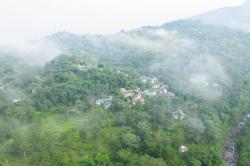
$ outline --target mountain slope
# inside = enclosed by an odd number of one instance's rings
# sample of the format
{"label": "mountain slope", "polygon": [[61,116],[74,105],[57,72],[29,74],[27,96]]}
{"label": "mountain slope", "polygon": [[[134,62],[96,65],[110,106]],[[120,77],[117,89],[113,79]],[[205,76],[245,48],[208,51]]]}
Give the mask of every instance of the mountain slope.
{"label": "mountain slope", "polygon": [[[102,63],[110,65],[114,67],[126,69],[136,69],[148,73],[164,73],[160,71],[165,69],[169,71],[165,73],[174,73],[178,75],[182,72],[188,72],[180,75],[187,75],[191,73],[197,73],[201,72],[206,73],[219,73],[221,72],[211,70],[212,67],[205,62],[212,61],[223,68],[234,68],[233,73],[244,73],[249,72],[249,60],[250,34],[227,28],[213,26],[209,26],[198,21],[190,20],[184,20],[166,24],[158,27],[144,27],[133,31],[121,32],[113,35],[101,36],[88,35],[80,36],[68,33],[55,34],[49,37],[49,39],[55,42],[62,50],[62,52],[71,55],[78,55],[90,59],[94,59]],[[199,68],[194,68],[190,66],[199,66]],[[183,77],[178,77],[179,79]]]}
{"label": "mountain slope", "polygon": [[196,19],[209,24],[220,26],[227,26],[225,27],[236,29],[245,31],[249,32],[250,30],[250,1],[248,0],[245,3],[239,6],[235,7],[229,7],[220,9],[213,11],[197,16],[193,17],[193,19]]}
{"label": "mountain slope", "polygon": [[[25,63],[16,63],[8,57],[0,56],[1,65],[0,70],[0,132],[0,163],[14,165],[18,161],[27,165],[47,166],[92,165],[164,166],[192,166],[209,165],[218,166],[222,165],[221,151],[223,143],[233,125],[237,124],[241,114],[250,108],[250,33],[204,24],[198,21],[190,20],[183,20],[156,27],[145,27],[130,31],[105,36],[89,35],[77,35],[65,32],[58,33],[45,38],[60,48],[61,52],[68,55],[62,55],[47,63],[41,70],[34,67],[25,67]],[[9,89],[20,90],[24,96],[19,96],[14,92],[10,99]],[[164,87],[164,93],[159,93],[160,87]],[[145,78],[152,83],[144,83]],[[140,102],[134,102],[141,98]]]}

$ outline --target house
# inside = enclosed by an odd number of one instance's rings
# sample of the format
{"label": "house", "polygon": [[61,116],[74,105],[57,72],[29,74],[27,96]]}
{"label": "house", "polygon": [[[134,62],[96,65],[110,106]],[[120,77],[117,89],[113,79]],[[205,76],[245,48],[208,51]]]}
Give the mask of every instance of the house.
{"label": "house", "polygon": [[106,109],[110,108],[111,104],[112,106],[112,101],[105,101],[104,104],[104,109]]}
{"label": "house", "polygon": [[167,94],[169,92],[165,89],[157,89],[157,93],[160,95]]}
{"label": "house", "polygon": [[101,106],[103,103],[104,102],[103,99],[97,99],[96,101],[96,105],[99,106]]}
{"label": "house", "polygon": [[185,113],[181,110],[179,110],[174,112],[173,111],[172,115],[174,119],[179,120],[183,120],[185,117]]}
{"label": "house", "polygon": [[13,99],[12,101],[13,103],[17,103],[21,101],[23,99]]}
{"label": "house", "polygon": [[104,109],[106,109],[110,108],[111,104],[112,106],[113,96],[109,96],[109,98],[103,99],[97,99],[96,101],[96,105],[99,106],[104,106]]}
{"label": "house", "polygon": [[88,66],[87,65],[83,65],[79,64],[78,67],[79,70],[83,71],[87,71],[88,70]]}
{"label": "house", "polygon": [[148,83],[148,82],[152,84],[159,84],[159,79],[155,77],[152,77],[142,76],[138,79],[143,83]]}
{"label": "house", "polygon": [[176,94],[172,92],[169,92],[167,93],[168,97],[173,98],[177,95]]}
{"label": "house", "polygon": [[124,95],[124,97],[130,97],[134,96],[134,92],[126,92]]}
{"label": "house", "polygon": [[245,125],[245,122],[240,122],[239,124],[239,128],[240,127]]}
{"label": "house", "polygon": [[127,90],[124,94],[125,97],[130,97],[134,96],[134,91],[132,90]]}
{"label": "house", "polygon": [[142,76],[138,79],[143,83],[147,83],[149,79],[149,77],[143,76]]}
{"label": "house", "polygon": [[143,97],[141,93],[138,93],[137,95],[133,97],[133,104],[137,103],[135,102],[140,102],[142,104],[146,103],[145,102]]}
{"label": "house", "polygon": [[159,83],[159,79],[155,77],[151,77],[153,78],[150,78],[150,83],[153,84],[158,84]]}
{"label": "house", "polygon": [[157,90],[144,90],[143,93],[143,95],[148,96],[156,96],[157,94]]}
{"label": "house", "polygon": [[168,89],[169,87],[170,86],[164,84],[160,86],[160,89]]}
{"label": "house", "polygon": [[141,94],[137,94],[137,95],[133,97],[134,102],[135,101],[138,101],[142,99],[142,95]]}
{"label": "house", "polygon": [[179,147],[179,151],[182,153],[184,153],[188,151],[188,147],[184,145],[182,145]]}
{"label": "house", "polygon": [[121,92],[124,96],[125,97],[130,97],[134,96],[134,91],[132,90],[126,90],[125,88],[121,88]]}
{"label": "house", "polygon": [[168,94],[168,86],[166,85],[161,85],[158,89],[158,94]]}
{"label": "house", "polygon": [[155,89],[159,89],[160,87],[160,83],[155,83],[157,84],[153,84],[153,88]]}

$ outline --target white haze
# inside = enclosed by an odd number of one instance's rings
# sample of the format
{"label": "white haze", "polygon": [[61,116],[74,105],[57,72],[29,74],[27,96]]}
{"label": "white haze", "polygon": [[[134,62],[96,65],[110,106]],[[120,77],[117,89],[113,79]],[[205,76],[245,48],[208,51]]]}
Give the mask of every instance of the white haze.
{"label": "white haze", "polygon": [[[183,47],[190,47],[194,44],[191,40],[179,37],[176,31],[165,31],[165,30],[161,28],[156,28],[158,29],[148,29],[144,30],[142,29],[140,33],[140,30],[128,33],[119,33],[116,35],[109,36],[112,42],[116,43],[118,42],[122,44],[128,45],[129,47],[133,47],[146,51],[161,52],[165,52],[171,48],[169,47],[176,48],[179,44]],[[139,34],[141,33],[142,35]]]}
{"label": "white haze", "polygon": [[[14,0],[0,1],[0,53],[7,53],[24,58],[33,64],[43,64],[62,53],[54,44],[47,41],[40,40],[35,42],[32,40],[60,31],[69,31],[75,33],[99,33],[103,34],[116,32],[122,29],[131,29],[146,25],[158,25],[178,19],[184,18],[210,10],[224,6],[228,6],[239,5],[244,0],[210,0],[204,1],[194,0],[184,1],[178,0],[174,1],[166,0],[148,0],[144,1],[140,0],[108,0],[104,1],[94,0],[74,0],[70,1],[62,0],[26,0],[20,1]],[[135,47],[142,47],[151,50],[164,50],[164,46],[160,42],[171,45],[171,40],[175,39],[174,32],[166,32],[162,30],[158,30],[154,32],[147,32],[157,36],[162,37],[162,41],[155,42],[146,40],[142,37],[137,37],[136,40],[124,39],[127,37],[121,34],[117,38],[122,38]],[[184,39],[173,43],[187,44],[191,43]]]}
{"label": "white haze", "polygon": [[118,32],[122,29],[126,29],[126,30],[147,25],[160,25],[167,22],[185,18],[218,8],[228,6],[233,6],[241,4],[244,0],[180,0],[106,0],[104,1],[96,0],[23,0],[0,0],[0,43],[8,41],[15,41],[18,39],[23,39],[39,37],[60,31],[68,31],[81,34],[86,33],[97,33],[102,34]]}
{"label": "white haze", "polygon": [[139,51],[144,52],[151,52],[155,54],[155,59],[160,58],[161,60],[156,60],[149,68],[153,71],[161,72],[167,69],[179,76],[179,82],[184,81],[180,86],[185,90],[191,91],[198,95],[210,100],[214,100],[223,95],[223,87],[230,86],[231,82],[230,78],[227,74],[220,61],[216,55],[211,55],[205,51],[202,53],[195,53],[189,54],[189,52],[192,52],[198,48],[199,44],[194,42],[192,39],[186,38],[180,36],[176,30],[168,31],[161,28],[144,28],[136,31],[124,32],[119,33],[116,35],[107,36],[109,42],[113,45],[117,44],[121,44],[126,47],[131,48],[135,48]]}
{"label": "white haze", "polygon": [[[84,1],[76,0],[70,1],[60,0],[46,0],[42,1],[34,0],[27,0],[21,1],[10,0],[1,2],[0,13],[0,18],[1,22],[0,31],[1,36],[0,41],[0,51],[1,55],[10,54],[24,59],[29,63],[35,65],[39,65],[43,64],[57,56],[62,52],[53,41],[49,41],[44,38],[30,42],[25,41],[22,39],[40,36],[58,31],[65,30],[78,33],[103,33],[103,34],[116,32],[122,29],[130,29],[145,25],[158,25],[170,21],[186,17],[212,9],[224,6],[241,4],[243,0],[212,0],[202,1],[194,0],[184,1],[178,0],[174,1],[158,0],[135,1],[129,0],[125,1],[109,0],[105,1],[89,0]],[[149,69],[153,70],[170,69],[180,77],[185,83],[183,88],[188,88],[197,93],[209,99],[218,97],[223,94],[221,86],[230,84],[230,80],[227,75],[216,55],[211,55],[205,52],[201,56],[201,53],[192,55],[182,56],[188,54],[189,50],[195,50],[198,44],[187,38],[180,37],[177,31],[166,31],[160,28],[146,29],[142,28],[124,33],[124,32],[103,36],[109,44],[113,44],[119,43],[129,48],[133,47],[142,51],[150,51],[163,57],[163,61],[151,65]],[[99,45],[103,43],[98,39],[90,35],[86,37],[95,45]]]}
{"label": "white haze", "polygon": [[41,39],[39,40],[27,42],[13,42],[13,43],[0,46],[0,56],[10,55],[21,59],[28,63],[30,65],[43,65],[47,62],[51,60],[57,56],[61,53],[60,49],[58,48],[54,42],[45,39]]}
{"label": "white haze", "polygon": [[[216,99],[223,95],[223,87],[230,85],[230,79],[224,69],[222,64],[216,56],[210,54],[205,51],[202,53],[192,53],[199,47],[199,43],[195,43],[192,39],[182,37],[176,30],[169,31],[159,28],[142,28],[137,30],[125,32],[121,32],[113,35],[107,35],[100,38],[96,36],[88,35],[85,37],[94,48],[107,47],[105,46],[116,48],[117,44],[129,49],[134,48],[143,55],[144,52],[150,52],[154,54],[156,60],[148,67],[153,71],[163,71],[167,70],[180,77],[178,81],[181,82],[180,86],[184,91],[189,90],[208,99]],[[29,63],[35,65],[39,64],[39,65],[43,64],[62,53],[63,53],[55,43],[45,38],[29,43],[16,44],[12,47],[5,47],[0,51],[4,54],[11,54],[24,59]],[[157,58],[161,58],[160,62]]]}

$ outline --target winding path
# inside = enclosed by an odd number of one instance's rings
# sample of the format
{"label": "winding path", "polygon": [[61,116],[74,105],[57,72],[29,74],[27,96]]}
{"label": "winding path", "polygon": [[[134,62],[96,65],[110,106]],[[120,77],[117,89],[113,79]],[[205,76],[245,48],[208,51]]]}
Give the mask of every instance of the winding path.
{"label": "winding path", "polygon": [[245,125],[248,120],[250,120],[250,110],[248,113],[244,114],[244,115],[241,119],[237,127],[236,127],[232,130],[223,147],[223,159],[225,163],[226,166],[237,166],[238,158],[239,158],[238,154],[239,155],[236,148],[236,141],[237,137],[241,130]]}

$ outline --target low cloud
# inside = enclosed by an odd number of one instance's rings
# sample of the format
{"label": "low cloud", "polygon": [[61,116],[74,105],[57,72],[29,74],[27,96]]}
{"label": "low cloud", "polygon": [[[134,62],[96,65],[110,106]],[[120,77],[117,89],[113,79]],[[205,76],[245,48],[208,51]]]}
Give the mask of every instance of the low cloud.
{"label": "low cloud", "polygon": [[61,53],[60,49],[51,41],[44,39],[39,39],[41,40],[32,41],[26,42],[28,41],[16,42],[10,42],[0,45],[0,56],[4,56],[9,55],[19,58],[31,65],[43,65],[57,56]]}
{"label": "low cloud", "polygon": [[141,50],[142,51],[148,51],[161,53],[168,52],[171,50],[176,50],[177,46],[182,46],[178,48],[186,48],[191,47],[194,43],[189,39],[180,37],[177,32],[178,31],[167,31],[161,28],[149,28],[147,29],[143,28],[136,31],[126,32],[122,32],[114,35],[108,36],[108,40],[111,42],[115,43],[119,43],[129,47],[133,47]]}

